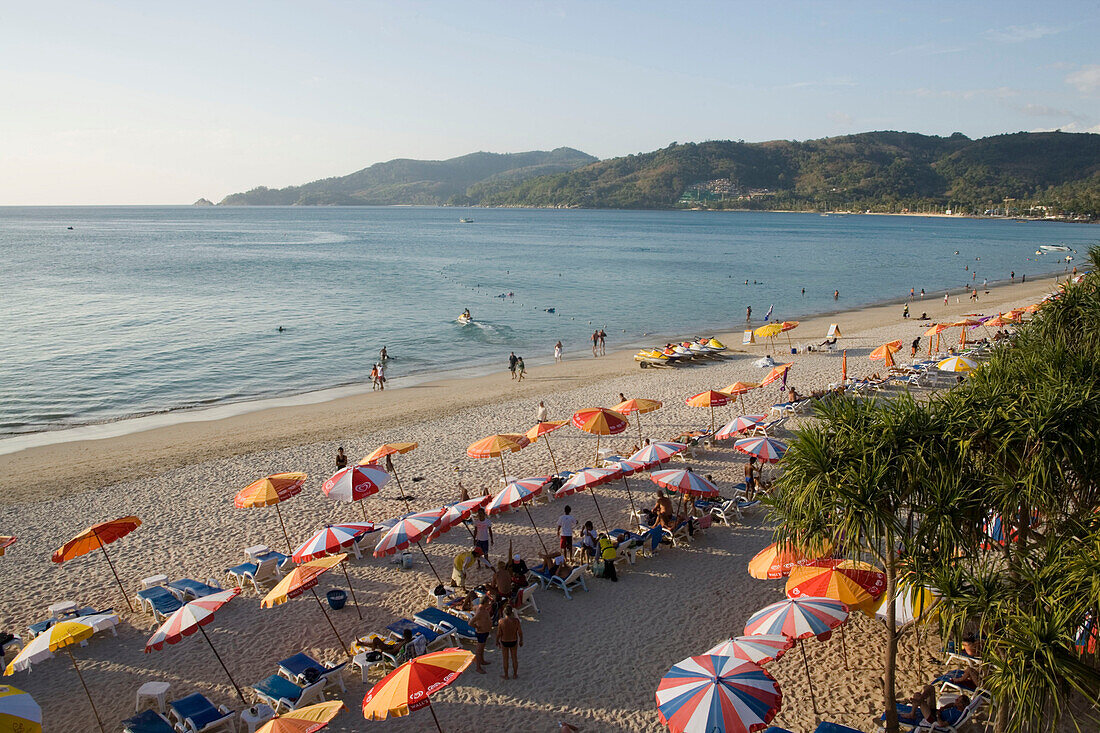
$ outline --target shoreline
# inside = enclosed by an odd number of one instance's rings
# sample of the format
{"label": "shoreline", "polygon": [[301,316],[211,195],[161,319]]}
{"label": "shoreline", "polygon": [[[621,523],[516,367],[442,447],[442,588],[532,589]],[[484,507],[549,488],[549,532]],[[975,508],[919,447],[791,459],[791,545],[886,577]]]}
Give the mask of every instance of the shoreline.
{"label": "shoreline", "polygon": [[[195,411],[185,410],[91,426],[114,434],[29,446],[0,455],[1,484],[8,504],[47,495],[80,493],[124,480],[140,479],[199,462],[323,441],[352,441],[356,436],[443,417],[488,404],[514,399],[540,399],[550,395],[641,372],[633,359],[634,347],[619,348],[600,358],[575,357],[560,364],[539,364],[530,368],[522,386],[502,379],[503,370],[472,376],[443,376],[374,393],[370,390],[347,392],[340,388],[275,399],[283,403],[272,405],[248,401]],[[800,321],[799,329],[790,333],[795,344],[818,343],[832,321],[840,324],[842,343],[860,332],[896,320],[901,327],[925,322],[900,319],[894,309],[907,298],[850,309],[814,314]],[[932,320],[958,312],[995,310],[998,304],[1047,293],[1059,273],[1052,273],[1025,283],[992,283],[989,294],[975,305],[956,297],[947,309],[932,295],[925,298]],[[727,330],[714,335],[729,347],[724,363],[764,354],[765,345],[741,346],[741,330]],[[171,416],[171,422],[133,431],[116,432],[127,423]],[[707,364],[679,366],[674,371],[695,370],[704,377]],[[60,490],[54,478],[62,469],[70,479]],[[71,431],[50,431],[31,435],[54,436]],[[918,316],[922,301],[911,310]]]}

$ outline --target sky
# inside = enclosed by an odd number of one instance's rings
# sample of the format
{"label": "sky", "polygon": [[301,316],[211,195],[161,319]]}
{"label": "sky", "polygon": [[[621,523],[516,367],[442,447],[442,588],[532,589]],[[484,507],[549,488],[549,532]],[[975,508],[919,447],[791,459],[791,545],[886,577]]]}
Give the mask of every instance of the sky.
{"label": "sky", "polygon": [[808,139],[885,129],[944,135],[959,131],[971,137],[1035,130],[1100,131],[1100,7],[1094,2],[891,2],[801,2],[477,1],[217,2],[41,2],[8,3],[0,12],[0,205],[188,204],[202,196],[212,200],[260,185],[280,187],[343,174],[392,158],[444,159],[476,151],[509,152],[570,146],[604,159],[657,149],[675,141]]}

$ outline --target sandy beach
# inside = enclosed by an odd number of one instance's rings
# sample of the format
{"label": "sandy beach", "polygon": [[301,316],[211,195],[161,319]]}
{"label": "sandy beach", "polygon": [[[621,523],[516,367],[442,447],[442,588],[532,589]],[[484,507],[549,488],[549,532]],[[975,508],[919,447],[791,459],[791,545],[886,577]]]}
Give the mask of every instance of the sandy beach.
{"label": "sandy beach", "polygon": [[[361,519],[359,508],[329,501],[318,488],[334,469],[333,456],[340,445],[354,462],[384,441],[418,441],[419,448],[394,460],[415,509],[426,509],[458,498],[458,480],[471,491],[500,489],[499,462],[465,458],[466,445],[491,433],[524,431],[534,423],[537,402],[544,399],[553,419],[565,419],[579,407],[614,406],[620,394],[664,400],[664,408],[641,417],[643,435],[661,440],[709,423],[708,411],[683,404],[690,394],[764,376],[752,363],[766,352],[765,345],[743,347],[736,317],[718,338],[732,348],[726,359],[674,369],[639,369],[628,350],[597,359],[575,354],[561,364],[534,367],[521,385],[501,373],[350,396],[339,401],[264,410],[215,421],[192,422],[100,440],[59,443],[0,456],[0,531],[20,538],[0,561],[2,629],[21,633],[59,599],[123,612],[117,638],[103,633],[75,651],[108,730],[133,713],[134,691],[144,681],[171,682],[169,700],[202,691],[216,703],[242,708],[223,672],[200,637],[145,655],[144,643],[155,627],[151,617],[128,611],[102,557],[85,556],[58,567],[49,554],[72,535],[92,523],[134,513],[145,524],[109,549],[130,594],[151,574],[225,581],[224,569],[243,561],[242,548],[261,543],[286,551],[274,509],[238,510],[232,504],[233,493],[256,478],[279,471],[304,471],[311,477],[304,492],[280,507],[292,540],[301,541],[327,521]],[[588,590],[569,600],[556,591],[537,594],[541,614],[523,617],[526,642],[520,653],[520,680],[501,680],[499,650],[489,645],[489,673],[481,677],[470,670],[432,702],[445,730],[554,730],[561,719],[588,731],[659,731],[653,692],[669,666],[741,631],[750,613],[783,597],[783,581],[753,581],[744,570],[748,560],[771,540],[765,515],[757,513],[742,526],[714,527],[687,548],[663,548],[657,557],[620,569],[620,583],[588,577]],[[824,718],[869,731],[880,706],[879,660],[884,639],[877,621],[857,616],[846,627],[847,660],[839,637],[804,645],[821,715],[814,714],[799,649],[767,667],[783,689],[783,708],[773,723],[802,732]],[[341,656],[311,594],[272,609],[260,609],[258,595],[247,589],[205,628],[242,689],[276,671],[276,662],[300,650],[331,661]],[[831,322],[840,326],[850,377],[883,370],[866,355],[883,342],[900,338],[906,346],[934,322],[972,313],[990,314],[1035,302],[1055,287],[1052,278],[994,287],[975,304],[964,294],[916,300],[910,308],[913,317],[926,310],[932,321],[902,320],[900,303],[806,319],[791,335],[796,345],[821,343]],[[364,617],[360,622],[351,604],[331,616],[345,639],[363,635],[424,607],[435,580],[420,554],[407,572],[385,559],[351,560],[348,568]],[[43,707],[47,731],[94,730],[94,721],[69,661],[62,656],[6,680],[31,693]],[[344,699],[350,710],[332,721],[330,731],[420,731],[432,727],[427,711],[377,724],[363,721],[359,706],[368,687],[349,671]],[[797,354],[789,381],[805,394],[840,380],[840,350]],[[940,672],[926,661],[938,648],[932,638],[918,654],[907,635],[900,656],[898,691],[906,693]],[[521,511],[496,518],[493,558],[502,557],[509,541],[530,558],[540,545]],[[566,426],[550,436],[561,469],[591,465],[596,438]],[[729,447],[719,447],[688,462],[726,489],[739,481],[743,460]],[[530,508],[544,538],[552,541],[554,521],[568,502],[580,518],[598,520],[590,496],[579,495]],[[470,543],[462,527],[425,546],[439,574],[448,577],[454,555]],[[504,458],[510,475],[551,472],[547,448],[536,444]],[[609,525],[627,527],[628,496],[620,483],[596,489]],[[396,516],[404,507],[393,484],[364,503],[373,519]],[[774,385],[745,395],[747,412],[766,412],[779,395]],[[639,440],[633,423],[625,434],[601,441],[601,446],[626,452]],[[630,483],[643,504],[653,503],[653,483],[641,476]],[[346,586],[342,573],[322,577],[318,591]],[[739,406],[715,409],[719,424],[742,412]],[[806,417],[781,425],[780,438]]]}

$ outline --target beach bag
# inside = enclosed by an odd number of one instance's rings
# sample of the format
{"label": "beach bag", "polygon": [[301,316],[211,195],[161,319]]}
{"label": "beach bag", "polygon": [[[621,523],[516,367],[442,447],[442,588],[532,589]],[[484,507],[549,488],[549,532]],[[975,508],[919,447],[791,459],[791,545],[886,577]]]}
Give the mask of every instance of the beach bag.
{"label": "beach bag", "polygon": [[605,573],[605,568],[603,559],[597,559],[593,564],[593,574],[597,577],[604,577]]}

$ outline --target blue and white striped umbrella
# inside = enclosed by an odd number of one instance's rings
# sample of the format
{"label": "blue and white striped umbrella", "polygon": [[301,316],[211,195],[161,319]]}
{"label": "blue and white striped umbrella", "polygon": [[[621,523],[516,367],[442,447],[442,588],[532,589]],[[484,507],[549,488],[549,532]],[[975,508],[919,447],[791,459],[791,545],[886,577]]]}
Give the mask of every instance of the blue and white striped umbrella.
{"label": "blue and white striped umbrella", "polygon": [[374,552],[375,557],[390,555],[407,548],[436,527],[446,511],[442,507],[431,510],[417,513],[406,516],[396,523],[381,539]]}
{"label": "blue and white striped umbrella", "polygon": [[848,606],[842,602],[822,597],[802,597],[786,599],[770,605],[753,614],[746,623],[744,633],[748,635],[767,635],[782,634],[796,640],[811,637],[826,638],[829,633],[847,620],[849,613]]}
{"label": "blue and white striped umbrella", "polygon": [[782,705],[782,696],[776,680],[757,665],[727,656],[703,655],[685,659],[673,666],[660,682],[656,694],[659,718],[673,733],[748,733],[765,729]]}

